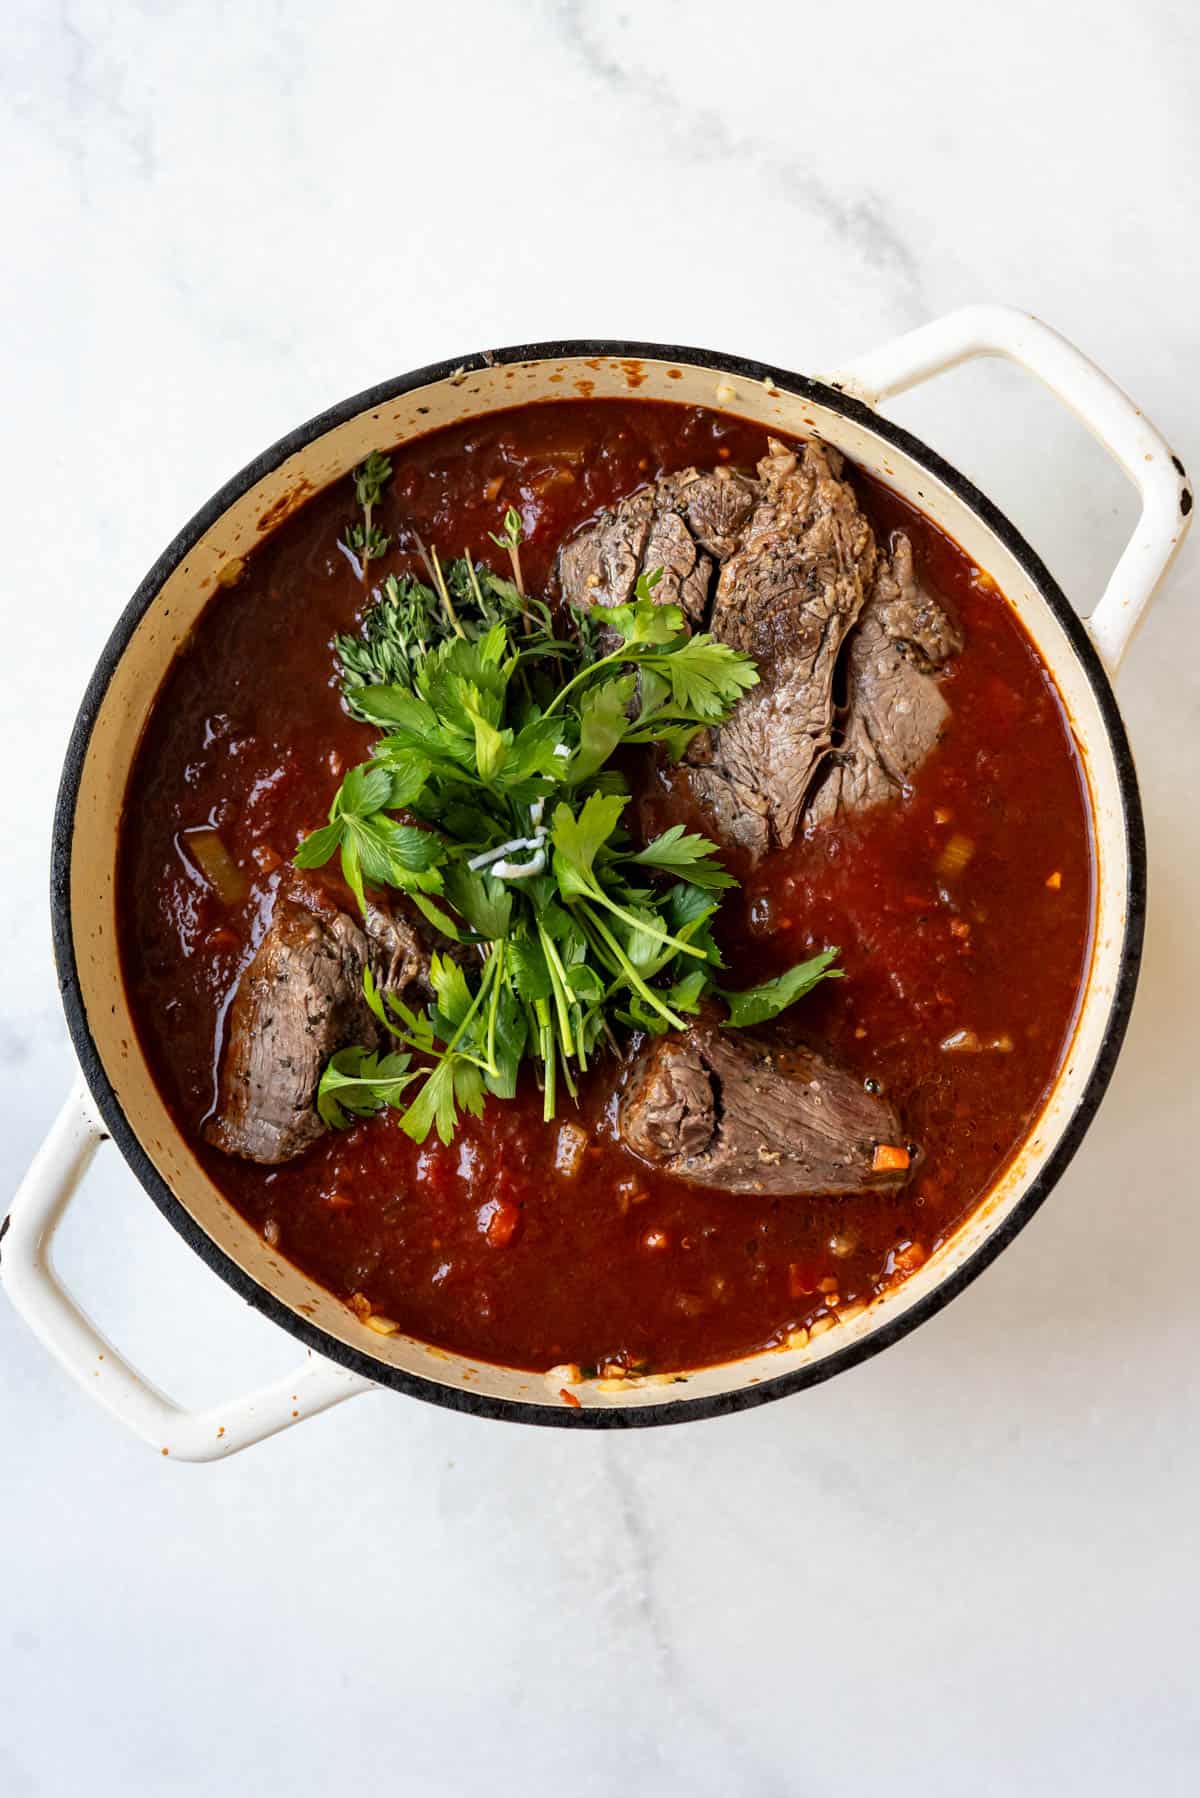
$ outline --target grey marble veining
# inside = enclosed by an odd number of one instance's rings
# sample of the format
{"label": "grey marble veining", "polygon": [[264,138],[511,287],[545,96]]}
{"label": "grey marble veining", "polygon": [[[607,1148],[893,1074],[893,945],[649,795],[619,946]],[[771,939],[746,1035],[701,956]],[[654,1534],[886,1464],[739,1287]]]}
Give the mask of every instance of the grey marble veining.
{"label": "grey marble veining", "polygon": [[[909,310],[912,325],[929,316],[922,292],[918,259],[890,216],[884,196],[874,188],[847,187],[830,178],[837,166],[821,144],[810,144],[802,153],[733,129],[714,106],[698,103],[672,81],[672,68],[652,67],[639,61],[634,17],[580,0],[561,0],[559,13],[564,40],[589,73],[607,88],[616,107],[634,106],[653,119],[669,147],[691,171],[698,212],[703,213],[703,186],[714,168],[724,164],[735,169],[739,184],[780,207],[777,230],[788,234],[799,218],[810,228],[816,220]],[[737,235],[716,221],[700,226],[701,240],[709,253],[738,253]],[[610,31],[620,42],[609,46]]]}
{"label": "grey marble veining", "polygon": [[[917,1795],[1191,1794],[1200,1758],[1196,1663],[1200,1216],[1195,1165],[1200,617],[1195,539],[1174,568],[1121,677],[1151,835],[1152,912],[1141,994],[1112,1092],[1070,1173],[1030,1228],[968,1294],[892,1352],[803,1397],[721,1422],[602,1439],[477,1422],[382,1394],[357,1401],[227,1465],[166,1467],[84,1402],[0,1301],[0,1793],[5,1798],[220,1798],[384,1786],[407,1795],[723,1798],[855,1789]],[[1196,461],[1200,29],[1183,3],[882,6],[449,0],[438,6],[12,0],[0,53],[0,144],[5,180],[3,765],[5,769],[0,1181],[13,1188],[71,1080],[45,915],[49,814],[77,700],[117,612],[179,524],[264,443],[341,396],[408,367],[487,344],[602,334],[714,345],[812,372],[967,300],[992,297],[1039,311],[1108,369]],[[99,1321],[167,1389],[194,1404],[288,1367],[293,1347],[214,1280],[148,1205],[112,1150],[100,1156],[62,1241],[63,1269]],[[1086,611],[1133,522],[1130,493],[1083,431],[1011,370],[980,366],[943,379],[895,410],[1006,506]]]}

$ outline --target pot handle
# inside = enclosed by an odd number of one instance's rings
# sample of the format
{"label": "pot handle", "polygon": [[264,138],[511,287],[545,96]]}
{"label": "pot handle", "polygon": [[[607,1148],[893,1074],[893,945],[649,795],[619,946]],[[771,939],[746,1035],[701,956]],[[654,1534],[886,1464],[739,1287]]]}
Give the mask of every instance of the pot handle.
{"label": "pot handle", "polygon": [[1149,602],[1190,525],[1193,496],[1182,462],[1131,400],[1105,373],[1059,334],[1030,314],[999,305],[975,305],[947,315],[870,351],[827,378],[836,387],[874,406],[972,358],[999,355],[1029,370],[1073,412],[1114,457],[1141,495],[1142,509],[1138,524],[1086,626],[1110,675],[1115,674]]}
{"label": "pot handle", "polygon": [[51,1251],[57,1229],[99,1145],[108,1138],[81,1080],[65,1102],[29,1169],[0,1228],[0,1280],[18,1312],[47,1349],[92,1397],[166,1457],[191,1462],[215,1461],[263,1440],[372,1387],[372,1383],[310,1352],[298,1370],[246,1396],[199,1411],[184,1410],[145,1379],[97,1329],[61,1283],[54,1268]]}

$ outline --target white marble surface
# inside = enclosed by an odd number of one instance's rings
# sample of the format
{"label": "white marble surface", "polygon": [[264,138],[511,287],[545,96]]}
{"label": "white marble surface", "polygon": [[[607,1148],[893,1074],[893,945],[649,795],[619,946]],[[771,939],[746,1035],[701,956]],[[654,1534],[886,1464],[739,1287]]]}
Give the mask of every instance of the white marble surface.
{"label": "white marble surface", "polygon": [[[1144,778],[1154,889],[1141,996],[1111,1097],[1053,1202],[971,1292],[894,1351],[814,1393],[733,1420],[620,1438],[531,1432],[374,1395],[223,1466],[167,1466],[87,1405],[0,1302],[0,1791],[5,1798],[278,1795],[355,1788],[417,1794],[779,1794],[839,1790],[992,1795],[1195,1791],[1200,1763],[1196,1082],[1200,622],[1194,537],[1128,661],[1120,687]],[[0,55],[0,150],[5,171],[3,380],[5,861],[0,1186],[13,1187],[72,1077],[46,934],[47,832],[58,767],[80,692],[119,606],[183,518],[261,445],[328,402],[403,368],[487,344],[590,333],[711,344],[813,371],[956,304],[995,297],[1037,310],[1107,366],[1193,462],[1200,459],[1196,196],[1200,188],[1200,24],[1188,0],[815,5],[379,3],[9,0]],[[64,1258],[93,1312],[157,1379],[187,1399],[213,1398],[288,1365],[292,1347],[203,1270],[107,1152],[69,1229]],[[1087,610],[1130,526],[1130,495],[1081,430],[1013,373],[990,366],[953,376],[896,410],[994,493]]]}

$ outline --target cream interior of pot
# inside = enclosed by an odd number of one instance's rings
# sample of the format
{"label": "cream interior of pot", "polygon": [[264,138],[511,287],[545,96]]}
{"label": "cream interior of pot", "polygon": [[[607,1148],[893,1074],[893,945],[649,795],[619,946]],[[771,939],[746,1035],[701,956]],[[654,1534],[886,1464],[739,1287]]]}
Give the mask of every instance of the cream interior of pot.
{"label": "cream interior of pot", "polygon": [[1023,567],[967,505],[922,466],[861,423],[772,384],[681,362],[572,357],[499,366],[449,377],[362,412],[302,448],[230,506],[169,577],[124,651],[97,715],[81,779],[71,860],[72,923],[83,1002],[100,1057],[125,1115],[159,1173],[198,1224],[247,1274],[332,1338],[374,1359],[435,1382],[467,1386],[498,1399],[561,1406],[561,1397],[539,1376],[466,1360],[401,1335],[385,1339],[367,1330],[343,1304],[271,1249],[216,1190],[181,1139],[146,1069],[121,978],[114,921],[115,869],[120,813],[130,764],[158,686],[228,564],[242,557],[309,494],[342,477],[370,451],[500,407],[576,396],[630,396],[720,408],[792,434],[822,436],[932,517],[1001,588],[1052,672],[1076,733],[1093,804],[1097,899],[1093,956],[1074,1035],[1054,1090],[1024,1145],[990,1194],[915,1276],[852,1320],[828,1331],[801,1350],[776,1351],[692,1373],[686,1382],[627,1381],[619,1392],[580,1389],[585,1405],[681,1404],[763,1381],[834,1355],[901,1315],[955,1271],[1010,1214],[1070,1123],[1101,1047],[1118,973],[1125,926],[1128,874],[1124,814],[1115,764],[1095,696],[1063,630]]}

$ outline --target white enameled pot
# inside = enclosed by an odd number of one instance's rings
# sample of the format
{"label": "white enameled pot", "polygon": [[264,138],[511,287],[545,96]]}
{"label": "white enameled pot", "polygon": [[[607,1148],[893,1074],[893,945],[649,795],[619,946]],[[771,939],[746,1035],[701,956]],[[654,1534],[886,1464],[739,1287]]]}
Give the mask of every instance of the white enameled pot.
{"label": "white enameled pot", "polygon": [[[1006,309],[978,306],[925,326],[822,381],[696,349],[608,342],[545,344],[486,353],[402,376],[333,408],[269,449],[218,493],[180,533],[135,594],[109,641],[82,704],[65,765],[55,829],[51,902],[58,971],[82,1078],[53,1126],[0,1230],[0,1279],[29,1326],[92,1396],[159,1450],[190,1461],[219,1458],[363,1391],[382,1386],[483,1415],[578,1428],[666,1423],[709,1416],[795,1392],[865,1359],[932,1315],[988,1264],[1040,1205],[1072,1156],[1105,1090],[1132,1005],[1143,927],[1144,849],[1135,773],[1109,680],[1188,525],[1192,499],[1182,465],[1130,400],[1080,353],[1033,317]],[[224,571],[311,494],[346,475],[369,451],[511,405],[585,394],[714,406],[794,435],[819,435],[925,512],[995,579],[1051,670],[1075,731],[1090,791],[1096,863],[1096,934],[1076,1028],[1055,1086],[1020,1150],[979,1208],[907,1283],[799,1350],[765,1353],[693,1373],[682,1383],[628,1380],[617,1391],[581,1386],[575,1410],[541,1377],[452,1355],[405,1336],[381,1337],[267,1244],[215,1190],[172,1121],[146,1068],[121,980],[114,917],[116,845],[127,776],[149,710],[165,673]],[[98,1144],[111,1134],[156,1205],[219,1276],[306,1347],[300,1369],[267,1389],[196,1414],[175,1405],[137,1372],[88,1320],[56,1276],[50,1254],[55,1230]],[[1033,551],[987,499],[929,449],[875,413],[877,403],[971,357],[1002,355],[1032,371],[1092,429],[1141,492],[1141,519],[1100,601],[1083,625]]]}

